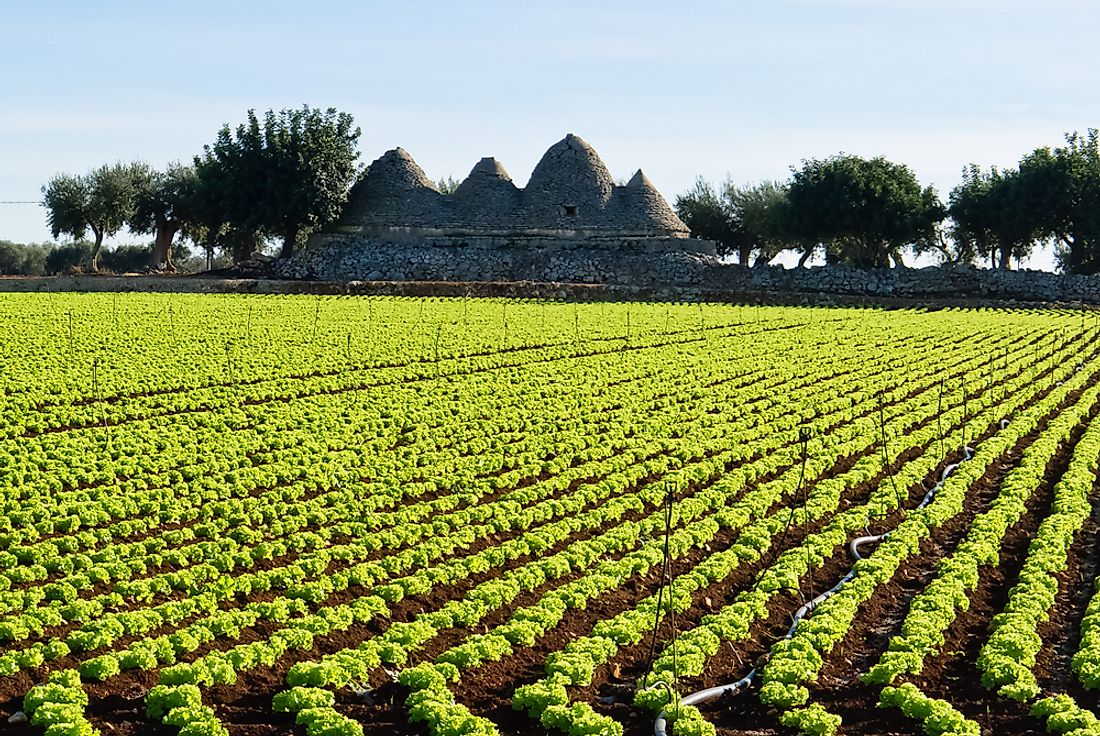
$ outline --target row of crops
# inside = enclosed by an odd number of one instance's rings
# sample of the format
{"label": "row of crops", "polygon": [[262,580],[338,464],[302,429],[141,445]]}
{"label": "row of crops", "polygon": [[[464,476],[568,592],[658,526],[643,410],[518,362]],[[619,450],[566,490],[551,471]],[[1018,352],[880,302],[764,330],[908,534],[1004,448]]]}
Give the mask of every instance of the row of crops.
{"label": "row of crops", "polygon": [[1004,309],[891,310],[648,303],[584,304],[510,300],[138,294],[0,295],[0,708],[10,733],[87,734],[507,734],[915,733],[980,735],[985,732],[1099,734],[1100,626],[1096,508],[1100,429],[1100,323],[1083,311]]}

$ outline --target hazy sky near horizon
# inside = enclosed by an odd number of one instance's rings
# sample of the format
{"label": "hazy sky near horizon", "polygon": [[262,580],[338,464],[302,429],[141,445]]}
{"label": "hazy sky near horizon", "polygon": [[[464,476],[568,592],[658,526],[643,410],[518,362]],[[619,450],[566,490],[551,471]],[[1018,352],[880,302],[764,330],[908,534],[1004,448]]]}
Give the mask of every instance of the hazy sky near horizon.
{"label": "hazy sky near horizon", "polygon": [[[153,3],[116,0],[24,3],[0,0],[0,201],[41,199],[41,186],[56,172],[80,173],[107,161],[142,159],[156,166],[193,157],[224,123],[238,124],[248,108],[333,107],[352,113],[361,129],[360,152],[365,164],[398,144],[408,150],[432,178],[463,177],[482,155],[496,156],[521,186],[545,149],[571,131],[593,143],[617,179],[642,167],[670,201],[701,175],[712,180],[784,179],[801,160],[843,152],[902,161],[945,199],[965,163],[1012,165],[1034,147],[1060,144],[1064,132],[1100,126],[1100,56],[1096,52],[1100,5],[1089,0],[832,0],[651,2],[577,1],[358,2],[259,0]],[[43,209],[35,205],[0,204],[0,240],[49,240]],[[124,233],[115,242],[139,240]],[[1045,255],[1031,265],[1049,265]]]}

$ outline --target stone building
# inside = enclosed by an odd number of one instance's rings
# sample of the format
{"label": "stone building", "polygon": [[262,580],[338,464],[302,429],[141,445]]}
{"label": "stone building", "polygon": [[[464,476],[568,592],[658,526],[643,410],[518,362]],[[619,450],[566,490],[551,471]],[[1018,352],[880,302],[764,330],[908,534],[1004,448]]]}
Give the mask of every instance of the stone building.
{"label": "stone building", "polygon": [[353,187],[340,220],[326,231],[314,234],[305,250],[282,268],[292,278],[419,280],[536,280],[597,282],[656,281],[669,277],[684,259],[714,259],[714,243],[689,237],[690,232],[647,177],[639,169],[625,185],[618,185],[594,149],[580,137],[570,134],[546,151],[523,188],[517,187],[499,161],[489,157],[480,160],[452,194],[442,194],[406,151],[396,147],[373,162]]}
{"label": "stone building", "polygon": [[543,247],[621,246],[645,249],[707,250],[709,243],[691,239],[689,231],[647,177],[639,169],[626,185],[618,186],[594,149],[580,137],[570,134],[547,151],[533,171],[526,187],[518,188],[500,163],[491,157],[481,159],[452,194],[442,194],[407,152],[397,147],[373,162],[351,191],[348,204],[334,231],[378,240],[441,245],[461,244],[494,247],[523,245]]}

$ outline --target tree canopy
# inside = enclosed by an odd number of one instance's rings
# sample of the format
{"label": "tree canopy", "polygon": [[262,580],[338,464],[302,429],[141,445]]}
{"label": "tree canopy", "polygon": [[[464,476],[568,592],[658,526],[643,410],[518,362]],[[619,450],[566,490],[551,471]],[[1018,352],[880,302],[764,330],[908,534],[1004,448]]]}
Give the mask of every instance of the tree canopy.
{"label": "tree canopy", "polygon": [[933,236],[935,224],[944,218],[944,209],[932,187],[922,188],[909,168],[880,157],[866,159],[851,155],[840,154],[826,159],[804,161],[801,169],[794,171],[788,187],[784,229],[792,239],[804,244],[803,261],[811,248],[822,246],[830,262],[841,261],[864,267],[884,267],[902,263],[902,251],[905,247]]}
{"label": "tree canopy", "polygon": [[165,268],[173,270],[173,246],[175,236],[181,232],[192,234],[198,229],[197,224],[199,203],[197,199],[198,177],[194,166],[175,163],[169,165],[165,171],[155,171],[146,167],[136,179],[137,193],[134,211],[129,219],[129,229],[135,233],[153,233],[155,238],[148,265],[152,268]]}
{"label": "tree canopy", "polygon": [[1020,161],[1020,172],[1028,179],[1031,196],[1029,206],[1035,217],[1041,235],[1050,238],[1066,250],[1064,265],[1069,272],[1090,274],[1100,272],[1100,132],[1090,128],[1084,136],[1076,132],[1065,135],[1065,145],[1054,148],[1038,148]]}
{"label": "tree canopy", "polygon": [[214,223],[228,232],[243,233],[245,241],[259,236],[278,237],[283,241],[281,257],[290,256],[299,240],[308,230],[335,220],[339,215],[357,171],[359,129],[350,115],[330,108],[324,112],[305,106],[299,109],[286,109],[277,113],[269,110],[261,121],[253,109],[247,112],[247,121],[233,130],[227,125],[220,130],[214,143],[205,147],[195,164],[204,203],[207,232]]}
{"label": "tree canopy", "polygon": [[753,184],[740,186],[728,182],[723,193],[742,235],[740,263],[747,266],[749,253],[755,253],[758,261],[770,261],[790,244],[790,238],[784,227],[784,215],[787,205],[787,188],[773,181],[764,181]]}
{"label": "tree canopy", "polygon": [[715,241],[719,255],[737,254],[739,264],[748,267],[754,252],[758,259],[770,260],[783,249],[784,240],[779,221],[780,211],[785,199],[785,189],[776,183],[766,182],[740,187],[727,180],[720,193],[710,182],[698,177],[692,190],[678,197],[674,205],[677,213],[695,236]]}
{"label": "tree canopy", "polygon": [[691,190],[677,197],[674,204],[675,212],[690,230],[693,236],[714,241],[716,245],[719,255],[727,255],[737,248],[738,232],[732,211],[728,204],[711,183],[699,176]]}
{"label": "tree canopy", "polygon": [[953,233],[958,252],[969,261],[977,257],[989,259],[995,268],[1008,269],[1013,258],[1020,259],[1029,256],[1041,234],[1035,199],[1035,184],[1032,177],[1016,169],[1000,170],[994,167],[984,172],[975,165],[969,165],[963,172],[962,182],[953,189],[949,197],[949,213],[954,224]]}
{"label": "tree canopy", "polygon": [[145,171],[142,164],[117,164],[103,165],[82,176],[58,174],[43,188],[43,204],[46,208],[48,224],[54,239],[65,233],[75,239],[81,239],[90,229],[93,234],[93,245],[88,265],[93,272],[98,271],[100,254],[105,237],[111,237],[124,227],[135,211],[139,189],[138,183]]}

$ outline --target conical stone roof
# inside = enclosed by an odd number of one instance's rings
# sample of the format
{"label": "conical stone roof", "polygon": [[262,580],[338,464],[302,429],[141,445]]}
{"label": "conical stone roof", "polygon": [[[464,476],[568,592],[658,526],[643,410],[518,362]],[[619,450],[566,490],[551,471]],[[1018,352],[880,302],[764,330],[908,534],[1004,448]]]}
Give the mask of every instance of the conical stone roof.
{"label": "conical stone roof", "polygon": [[656,193],[656,188],[645,173],[639,168],[627,183],[625,187],[651,190]]}
{"label": "conical stone roof", "polygon": [[399,147],[388,151],[370,165],[349,193],[349,201],[342,220],[343,224],[368,225],[417,225],[428,219],[439,217],[443,210],[442,196],[420,166],[416,163],[408,152]]}
{"label": "conical stone roof", "polygon": [[414,160],[410,154],[401,147],[397,147],[386,152],[368,167],[367,177],[375,187],[381,188],[412,189],[427,188],[435,190],[435,186],[422,169]]}
{"label": "conical stone roof", "polygon": [[451,195],[442,194],[404,148],[390,150],[373,162],[353,188],[340,224],[347,231],[381,229],[389,237],[434,239],[451,237],[486,237],[510,240],[551,238],[607,240],[658,237],[687,238],[690,233],[642,170],[637,171],[626,185],[616,186],[608,169],[591,145],[576,135],[570,134],[549,148],[537,164],[525,189],[518,189],[502,165],[492,157],[483,157]]}
{"label": "conical stone roof", "polygon": [[511,182],[511,178],[501,163],[493,157],[484,157],[473,167],[467,179],[476,178],[491,178],[500,179]]}
{"label": "conical stone roof", "polygon": [[571,133],[549,148],[535,168],[524,191],[525,215],[533,227],[546,227],[583,228],[601,225],[602,212],[610,199],[614,186],[611,174],[592,146],[578,136]]}
{"label": "conical stone roof", "polygon": [[503,167],[495,158],[485,157],[478,162],[452,195],[454,216],[460,223],[489,226],[497,225],[514,226],[519,220],[519,212],[521,205],[521,194]]}
{"label": "conical stone roof", "polygon": [[689,233],[689,229],[676,214],[643,171],[639,169],[624,187],[616,187],[614,204],[610,209],[614,219],[640,231],[667,234]]}

